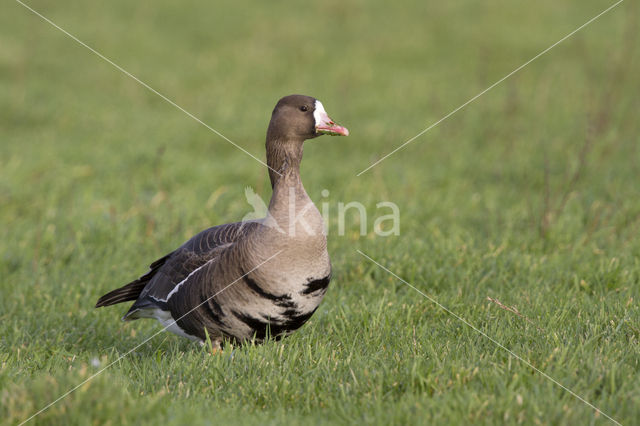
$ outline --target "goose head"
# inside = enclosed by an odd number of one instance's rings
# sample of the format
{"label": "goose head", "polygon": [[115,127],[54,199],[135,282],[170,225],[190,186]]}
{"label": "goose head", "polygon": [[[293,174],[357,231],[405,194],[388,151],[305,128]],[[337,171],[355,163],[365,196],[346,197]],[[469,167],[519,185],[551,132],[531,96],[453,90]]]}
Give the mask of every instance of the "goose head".
{"label": "goose head", "polygon": [[273,111],[267,134],[267,140],[274,140],[280,139],[302,141],[326,134],[334,136],[347,136],[349,133],[348,129],[335,123],[326,112],[322,103],[313,97],[301,95],[290,95],[280,99],[276,105]]}

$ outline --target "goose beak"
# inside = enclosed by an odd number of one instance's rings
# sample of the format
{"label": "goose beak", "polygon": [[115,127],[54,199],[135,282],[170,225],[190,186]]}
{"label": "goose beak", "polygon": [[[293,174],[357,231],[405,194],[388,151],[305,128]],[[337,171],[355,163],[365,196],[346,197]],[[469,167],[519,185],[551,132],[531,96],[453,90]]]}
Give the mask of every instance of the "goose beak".
{"label": "goose beak", "polygon": [[321,123],[316,125],[316,133],[320,135],[322,134],[326,134],[334,136],[348,136],[349,132],[347,128],[339,125],[334,122],[327,116],[325,121]]}
{"label": "goose beak", "polygon": [[337,124],[329,117],[320,101],[316,101],[315,109],[314,113],[316,134],[319,135],[325,134],[335,136],[348,136],[349,132],[347,128]]}

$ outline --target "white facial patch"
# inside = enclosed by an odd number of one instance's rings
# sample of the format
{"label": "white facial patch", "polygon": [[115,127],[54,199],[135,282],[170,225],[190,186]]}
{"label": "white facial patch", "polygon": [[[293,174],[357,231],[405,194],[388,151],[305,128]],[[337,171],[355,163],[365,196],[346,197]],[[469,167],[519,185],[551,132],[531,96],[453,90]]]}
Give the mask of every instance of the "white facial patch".
{"label": "white facial patch", "polygon": [[315,103],[314,117],[315,121],[315,125],[318,126],[324,124],[326,124],[326,120],[328,117],[328,115],[325,110],[322,103],[318,100],[316,100]]}

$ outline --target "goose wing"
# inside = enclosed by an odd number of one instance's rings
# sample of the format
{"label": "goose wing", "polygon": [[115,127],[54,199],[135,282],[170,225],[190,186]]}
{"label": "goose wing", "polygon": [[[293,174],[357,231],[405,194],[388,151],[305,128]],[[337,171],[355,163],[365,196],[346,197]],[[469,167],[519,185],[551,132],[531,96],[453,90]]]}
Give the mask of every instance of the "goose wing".
{"label": "goose wing", "polygon": [[137,280],[107,294],[101,298],[96,306],[105,306],[127,300],[136,300],[123,319],[134,319],[138,316],[130,316],[141,309],[158,307],[164,309],[167,301],[174,290],[202,267],[216,258],[220,251],[234,243],[240,238],[248,233],[260,223],[251,221],[248,222],[239,222],[216,226],[205,230],[197,234],[177,249],[152,264],[151,270]]}

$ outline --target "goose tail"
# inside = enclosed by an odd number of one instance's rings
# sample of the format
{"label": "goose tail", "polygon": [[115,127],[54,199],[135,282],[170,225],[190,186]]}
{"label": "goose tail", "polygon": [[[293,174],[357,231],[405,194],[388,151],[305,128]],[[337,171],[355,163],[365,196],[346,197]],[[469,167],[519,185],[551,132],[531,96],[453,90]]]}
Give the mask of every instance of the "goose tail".
{"label": "goose tail", "polygon": [[143,280],[138,279],[124,286],[114,290],[106,294],[99,298],[95,306],[95,308],[112,305],[124,302],[138,299],[140,294],[148,282],[148,280],[141,281]]}
{"label": "goose tail", "polygon": [[150,269],[146,274],[135,280],[100,297],[96,303],[95,308],[112,305],[128,301],[137,300],[143,290],[159,269],[163,266],[166,261],[173,253],[171,253],[157,260],[150,265]]}

